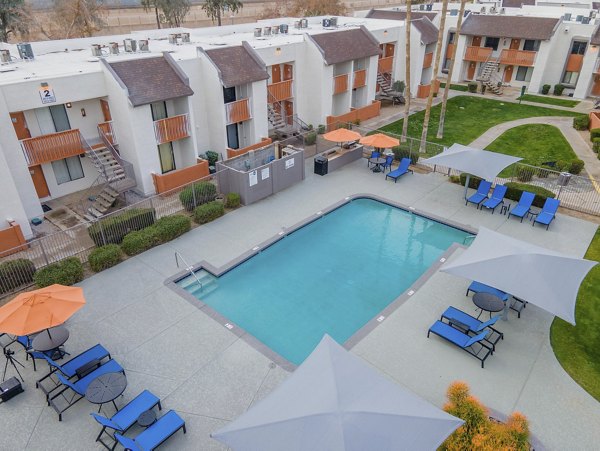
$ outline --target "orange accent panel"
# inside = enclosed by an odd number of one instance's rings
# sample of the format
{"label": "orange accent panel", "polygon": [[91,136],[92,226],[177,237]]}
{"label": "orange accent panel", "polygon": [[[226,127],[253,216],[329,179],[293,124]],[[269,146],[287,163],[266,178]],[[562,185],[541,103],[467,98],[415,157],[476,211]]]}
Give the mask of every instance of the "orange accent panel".
{"label": "orange accent panel", "polygon": [[266,146],[272,143],[272,139],[263,137],[260,142],[254,144],[243,148],[237,149],[227,148],[227,159],[233,158],[237,156],[242,155],[252,150],[255,150]]}
{"label": "orange accent panel", "polygon": [[509,49],[504,49],[501,53],[499,61],[502,64],[522,66],[533,66],[537,52],[533,51],[529,51]]}
{"label": "orange accent panel", "polygon": [[274,83],[267,86],[270,95],[269,102],[273,101],[280,101],[288,99],[292,97],[292,80],[288,80],[277,83]]}
{"label": "orange accent panel", "polygon": [[285,101],[284,103],[285,113],[288,125],[293,125],[294,105],[292,101]]}
{"label": "orange accent panel", "polygon": [[596,96],[600,95],[600,76],[599,74],[595,74],[593,80],[594,81],[593,84],[591,92],[591,94]]}
{"label": "orange accent panel", "polygon": [[5,229],[0,230],[0,257],[4,257],[11,254],[21,251],[27,248],[26,241],[21,230],[20,225],[15,224]]}
{"label": "orange accent panel", "polygon": [[431,86],[430,84],[426,85],[419,85],[418,87],[417,94],[417,98],[424,98],[428,97]]}
{"label": "orange accent panel", "polygon": [[390,57],[384,57],[379,59],[378,62],[378,73],[388,73],[392,72],[393,64],[393,56],[388,56]]}
{"label": "orange accent panel", "polygon": [[116,143],[115,137],[112,125],[112,122],[105,122],[97,125],[99,128],[111,145],[115,145]]}
{"label": "orange accent panel", "polygon": [[358,70],[354,72],[353,89],[354,89],[365,86],[366,84],[366,70],[364,69],[362,70]]}
{"label": "orange accent panel", "polygon": [[29,166],[33,166],[74,156],[85,153],[80,137],[80,133],[78,129],[74,129],[56,133],[49,134],[23,140],[21,142],[26,159]]}
{"label": "orange accent panel", "polygon": [[271,79],[272,83],[279,83],[281,80],[281,69],[279,64],[271,66]]}
{"label": "orange accent panel", "polygon": [[506,67],[504,72],[503,81],[506,83],[510,83],[510,82],[512,79],[513,74],[514,66],[511,65]]}
{"label": "orange accent panel", "polygon": [[104,119],[105,122],[109,122],[112,121],[112,118],[108,101],[101,99],[100,101]]}
{"label": "orange accent panel", "polygon": [[189,119],[187,114],[180,115],[166,118],[154,122],[154,125],[157,145],[178,140],[189,137],[190,136],[189,123]]}
{"label": "orange accent panel", "polygon": [[475,75],[476,63],[474,62],[470,62],[468,67],[467,74],[467,79],[472,81]]}
{"label": "orange accent panel", "polygon": [[285,81],[294,79],[293,78],[293,65],[289,64],[284,64],[283,79]]}
{"label": "orange accent panel", "polygon": [[198,163],[192,166],[185,168],[171,171],[165,174],[158,174],[152,173],[152,177],[157,195],[199,180],[208,176],[209,172],[208,161],[204,160],[198,160]]}
{"label": "orange accent panel", "polygon": [[465,52],[464,60],[469,61],[483,62],[487,60],[491,55],[494,49],[484,47],[472,46],[468,46]]}
{"label": "orange accent panel", "polygon": [[391,57],[393,58],[395,50],[395,44],[391,43],[387,43],[386,45],[385,43],[384,57]]}
{"label": "orange accent panel", "polygon": [[326,120],[327,122],[327,130],[332,131],[338,128],[338,124],[343,123],[367,120],[380,115],[381,103],[380,101],[373,101],[371,105],[355,109],[345,114],[337,116],[327,116]]}
{"label": "orange accent panel", "polygon": [[30,132],[27,126],[26,120],[23,112],[16,112],[14,113],[10,113],[11,120],[16,133],[18,139],[21,140],[31,138]]}
{"label": "orange accent panel", "polygon": [[565,71],[570,72],[579,72],[581,69],[583,63],[583,59],[584,55],[572,54],[570,54],[566,65]]}
{"label": "orange accent panel", "polygon": [[237,123],[245,121],[251,119],[249,104],[249,99],[243,99],[225,104],[227,124]]}
{"label": "orange accent panel", "polygon": [[590,121],[590,127],[589,125],[590,130],[597,128],[600,128],[600,111],[593,111],[589,113]]}
{"label": "orange accent panel", "polygon": [[456,49],[456,44],[448,44],[447,47],[446,55],[446,59],[450,59],[454,57]]}
{"label": "orange accent panel", "polygon": [[344,74],[336,76],[333,79],[333,95],[345,92],[348,90],[348,74]]}
{"label": "orange accent panel", "polygon": [[423,69],[428,68],[432,66],[433,52],[431,52],[425,54],[423,62]]}
{"label": "orange accent panel", "polygon": [[481,36],[474,36],[472,40],[472,44],[471,45],[475,47],[480,47],[482,38]]}
{"label": "orange accent panel", "polygon": [[520,39],[511,39],[510,48],[510,49],[514,50],[518,50],[520,45]]}

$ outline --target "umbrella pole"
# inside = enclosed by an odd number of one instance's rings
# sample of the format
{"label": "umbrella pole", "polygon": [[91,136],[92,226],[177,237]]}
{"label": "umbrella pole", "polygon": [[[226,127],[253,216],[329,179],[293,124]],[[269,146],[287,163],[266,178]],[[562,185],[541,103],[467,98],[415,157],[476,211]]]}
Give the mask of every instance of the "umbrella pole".
{"label": "umbrella pole", "polygon": [[465,185],[464,198],[467,199],[468,190],[470,179],[470,174],[467,174],[466,179]]}

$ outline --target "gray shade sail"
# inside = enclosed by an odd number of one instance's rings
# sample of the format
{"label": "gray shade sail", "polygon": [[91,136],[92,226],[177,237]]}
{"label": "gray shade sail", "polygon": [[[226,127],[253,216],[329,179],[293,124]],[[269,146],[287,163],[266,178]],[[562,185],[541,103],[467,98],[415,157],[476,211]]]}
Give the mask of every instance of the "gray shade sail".
{"label": "gray shade sail", "polygon": [[575,325],[575,307],[578,291],[583,279],[597,262],[582,259],[555,252],[493,231],[482,227],[470,247],[455,259],[441,267],[442,271],[486,284],[511,294],[535,305]]}
{"label": "gray shade sail", "polygon": [[291,376],[269,395],[227,426],[214,433],[213,437],[237,451],[301,451],[326,450],[330,451],[401,450],[435,450],[463,421],[450,415],[390,381],[357,357],[345,350],[326,334],[321,342]]}
{"label": "gray shade sail", "polygon": [[449,148],[436,156],[420,161],[424,164],[438,165],[447,167],[462,171],[485,179],[491,181],[504,169],[510,165],[523,159],[516,157],[469,147],[459,144],[454,144]]}

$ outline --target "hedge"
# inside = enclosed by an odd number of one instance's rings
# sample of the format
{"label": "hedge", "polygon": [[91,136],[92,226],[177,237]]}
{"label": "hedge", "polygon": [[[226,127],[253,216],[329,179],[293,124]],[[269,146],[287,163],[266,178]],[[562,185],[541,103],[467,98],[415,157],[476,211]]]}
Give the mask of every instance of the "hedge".
{"label": "hedge", "polygon": [[155,235],[153,230],[150,227],[145,229],[137,231],[134,231],[125,236],[121,245],[121,248],[126,255],[132,256],[143,252],[159,244],[155,242]]}
{"label": "hedge", "polygon": [[600,128],[590,129],[590,138],[592,141],[596,138],[600,138]]}
{"label": "hedge", "polygon": [[[533,205],[540,208],[544,205],[546,198],[554,198],[555,194],[547,189],[537,186],[524,183],[512,182],[508,182],[504,185],[508,188],[504,198],[518,202],[523,191],[527,191],[536,194]],[[481,178],[475,176],[471,176],[469,186],[472,189],[477,189],[481,180]],[[466,179],[466,174],[460,174],[460,183],[464,186]]]}
{"label": "hedge", "polygon": [[21,259],[10,260],[0,264],[0,293],[5,293],[24,285],[32,283],[36,269],[33,262],[27,259],[19,258]]}
{"label": "hedge", "polygon": [[41,288],[54,284],[68,285],[72,285],[83,280],[84,272],[82,263],[75,257],[69,257],[57,263],[51,264],[37,271],[34,275],[34,281],[37,286]]}
{"label": "hedge", "polygon": [[199,224],[204,224],[216,219],[219,217],[224,215],[224,207],[222,203],[218,202],[210,202],[210,203],[202,205],[198,207],[194,210],[194,221]]}
{"label": "hedge", "polygon": [[584,167],[584,161],[579,159],[575,159],[570,162],[568,167],[567,170],[569,173],[577,175],[580,174]]}
{"label": "hedge", "polygon": [[595,153],[599,153],[600,149],[600,138],[593,138],[592,141],[593,150]]}
{"label": "hedge", "polygon": [[556,84],[554,85],[553,94],[557,96],[561,96],[565,88],[565,86],[561,84]]}
{"label": "hedge", "polygon": [[88,261],[92,270],[98,272],[116,265],[122,260],[122,252],[120,247],[115,244],[111,244],[99,247],[93,250],[88,257]]}
{"label": "hedge", "polygon": [[577,116],[573,118],[573,127],[577,130],[587,130],[589,126],[590,120],[589,116],[583,115],[581,116]]}
{"label": "hedge", "polygon": [[411,153],[410,149],[410,145],[407,141],[407,143],[402,143],[398,146],[392,148],[393,153],[396,160],[401,160],[404,158],[411,158],[411,164],[414,165],[418,162],[419,155],[418,151],[413,152]]}
{"label": "hedge", "polygon": [[225,207],[228,208],[236,208],[240,206],[241,204],[241,199],[240,194],[231,192],[226,195],[225,200]]}
{"label": "hedge", "polygon": [[152,208],[135,208],[122,213],[96,222],[88,228],[88,234],[98,248],[107,244],[120,244],[125,236],[132,231],[139,230],[152,225],[155,221],[155,210]]}
{"label": "hedge", "polygon": [[312,132],[308,132],[304,137],[304,144],[307,145],[312,145],[316,143],[317,135],[318,134],[314,131],[310,131]]}
{"label": "hedge", "polygon": [[549,92],[551,87],[552,86],[548,84],[544,84],[542,87],[542,91],[541,92],[542,94],[547,95]]}
{"label": "hedge", "polygon": [[477,82],[470,82],[467,84],[468,90],[468,92],[472,93],[476,93],[477,92],[478,84]]}
{"label": "hedge", "polygon": [[122,250],[129,256],[136,255],[158,245],[174,239],[191,229],[191,221],[187,216],[179,215],[174,215],[161,218],[153,225],[142,230],[132,232],[125,237],[121,245]]}
{"label": "hedge", "polygon": [[[212,201],[216,198],[217,190],[215,185],[207,181],[202,181],[187,187],[180,192],[179,197],[181,203],[187,211],[192,211],[195,207]],[[195,203],[193,202],[195,197]]]}

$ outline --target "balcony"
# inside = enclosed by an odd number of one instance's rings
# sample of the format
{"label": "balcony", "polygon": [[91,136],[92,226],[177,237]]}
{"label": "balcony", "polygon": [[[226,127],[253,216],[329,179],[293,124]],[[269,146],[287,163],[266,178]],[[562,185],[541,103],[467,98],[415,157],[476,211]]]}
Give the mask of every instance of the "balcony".
{"label": "balcony", "polygon": [[392,72],[393,64],[393,56],[389,56],[389,57],[380,58],[378,61],[378,73],[390,73]]}
{"label": "balcony", "polygon": [[429,52],[424,55],[423,66],[423,70],[432,66],[433,52]]}
{"label": "balcony", "polygon": [[342,93],[348,91],[349,80],[349,74],[344,74],[333,77],[333,93],[334,95]]}
{"label": "balcony", "polygon": [[581,68],[583,64],[583,59],[584,55],[574,54],[570,54],[567,60],[567,63],[565,69],[566,72],[580,72]]}
{"label": "balcony", "polygon": [[455,55],[456,48],[456,44],[448,44],[447,46],[446,55],[446,59],[450,59],[454,57]]}
{"label": "balcony", "polygon": [[500,64],[512,65],[523,66],[534,66],[535,57],[537,52],[533,51],[518,50],[510,49],[503,49],[500,56],[499,60]]}
{"label": "balcony", "polygon": [[154,122],[154,126],[156,141],[158,145],[168,142],[176,141],[190,136],[189,114],[183,114],[158,120]]}
{"label": "balcony", "polygon": [[85,153],[84,147],[82,143],[80,132],[78,129],[75,129],[49,134],[27,139],[20,141],[28,166],[33,166],[54,161],[60,160]]}
{"label": "balcony", "polygon": [[293,80],[287,80],[280,82],[271,84],[267,86],[268,90],[269,98],[269,102],[272,102],[286,100],[292,98],[293,96],[292,84]]}
{"label": "balcony", "polygon": [[484,62],[489,59],[494,49],[484,47],[468,46],[465,52],[464,60],[467,61]]}
{"label": "balcony", "polygon": [[362,70],[358,70],[354,72],[353,86],[353,90],[361,87],[366,86],[366,71],[367,70],[363,69]]}
{"label": "balcony", "polygon": [[246,121],[252,118],[250,109],[249,98],[239,100],[225,104],[226,116],[226,125]]}

